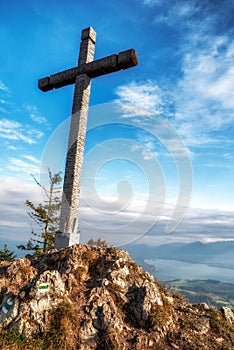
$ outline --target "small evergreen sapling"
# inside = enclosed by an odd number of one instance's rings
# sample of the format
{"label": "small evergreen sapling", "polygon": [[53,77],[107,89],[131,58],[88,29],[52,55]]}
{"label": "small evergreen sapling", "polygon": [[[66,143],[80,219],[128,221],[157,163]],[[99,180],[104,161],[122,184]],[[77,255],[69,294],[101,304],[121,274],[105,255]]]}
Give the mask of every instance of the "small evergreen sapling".
{"label": "small evergreen sapling", "polygon": [[34,252],[34,254],[40,254],[48,251],[54,247],[54,241],[55,235],[58,230],[59,220],[59,215],[61,203],[60,195],[59,197],[61,187],[59,187],[62,180],[61,176],[61,172],[54,174],[48,169],[49,181],[49,187],[48,189],[39,183],[33,175],[33,177],[36,183],[43,191],[46,197],[45,203],[36,205],[34,205],[31,201],[27,200],[25,204],[31,209],[28,214],[40,229],[39,233],[35,231],[33,227],[31,232],[34,237],[29,239],[26,245],[18,245],[17,248],[24,250],[30,250]]}
{"label": "small evergreen sapling", "polygon": [[7,246],[7,244],[4,244],[4,246],[3,250],[0,250],[0,261],[14,261],[16,258],[16,256],[13,251],[10,251]]}

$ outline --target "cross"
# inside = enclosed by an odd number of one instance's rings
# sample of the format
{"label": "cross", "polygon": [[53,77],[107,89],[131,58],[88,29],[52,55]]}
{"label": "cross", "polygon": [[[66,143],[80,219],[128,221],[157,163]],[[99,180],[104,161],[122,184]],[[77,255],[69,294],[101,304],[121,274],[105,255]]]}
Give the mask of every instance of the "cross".
{"label": "cross", "polygon": [[77,66],[38,80],[38,88],[44,92],[71,84],[75,84],[73,103],[67,154],[62,199],[60,218],[59,231],[55,237],[55,248],[59,249],[79,242],[78,225],[78,210],[80,195],[80,186],[84,149],[88,111],[91,83],[91,79],[106,74],[129,68],[137,65],[138,59],[136,52],[132,49],[108,56],[97,60],[93,60],[96,40],[96,34],[91,26],[82,30],[79,58]]}

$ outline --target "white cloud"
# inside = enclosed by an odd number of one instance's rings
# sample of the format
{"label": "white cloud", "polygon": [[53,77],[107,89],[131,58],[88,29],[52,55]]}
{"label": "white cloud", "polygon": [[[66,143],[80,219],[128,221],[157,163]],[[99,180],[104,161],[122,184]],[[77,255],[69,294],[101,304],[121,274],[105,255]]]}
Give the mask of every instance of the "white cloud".
{"label": "white cloud", "polygon": [[2,138],[6,140],[18,141],[22,141],[28,144],[33,144],[37,142],[35,141],[43,136],[43,132],[33,129],[32,128],[23,126],[22,124],[16,121],[8,119],[1,119],[0,122],[0,138]]}
{"label": "white cloud", "polygon": [[233,154],[229,153],[225,153],[223,156],[223,158],[228,159],[228,160],[233,158]]}
{"label": "white cloud", "polygon": [[[205,37],[206,46],[201,48],[187,47],[187,52],[190,48],[191,53],[187,53],[184,57],[183,64],[183,77],[178,83],[174,94],[175,104],[176,105],[175,122],[179,132],[184,138],[188,144],[200,144],[210,142],[209,133],[213,131],[217,131],[233,122],[234,118],[233,107],[234,109],[234,92],[233,88],[234,82],[234,68],[233,70],[234,54],[233,45],[226,37]],[[222,46],[222,52],[218,54],[220,46]]]}
{"label": "white cloud", "polygon": [[167,92],[164,86],[160,86],[161,91],[160,96],[164,103],[162,103],[164,115],[168,117],[168,110],[165,114],[166,96],[168,95],[173,103],[175,120],[171,122],[176,126],[176,128],[188,145],[199,145],[209,143],[219,142],[219,140],[214,138],[213,132],[226,128],[233,122],[234,118],[234,70],[233,66],[234,60],[233,26],[230,26],[233,9],[233,2],[225,1],[222,7],[216,2],[183,1],[175,0],[169,4],[161,0],[144,0],[143,3],[147,5],[157,5],[157,9],[152,9],[152,14],[156,13],[153,21],[156,25],[171,27],[168,29],[176,33],[177,40],[176,47],[176,53],[172,52],[175,58],[175,63],[181,71],[180,78],[176,84],[174,78],[179,79],[172,75],[173,80],[170,87],[168,83],[170,76],[167,77]]}
{"label": "white cloud", "polygon": [[141,116],[148,117],[154,116],[161,113],[162,107],[161,91],[159,87],[154,82],[149,80],[145,83],[139,83],[133,82],[127,85],[121,86],[117,88],[116,92],[119,98],[117,101],[120,104],[124,114],[124,116],[129,117]]}
{"label": "white cloud", "polygon": [[113,199],[102,197],[102,201],[95,202],[95,199],[89,207],[81,198],[80,211],[80,226],[82,237],[82,242],[86,242],[93,237],[103,237],[113,244],[119,245],[126,244],[139,239],[146,244],[159,244],[169,240],[176,241],[190,242],[200,240],[204,241],[211,240],[215,241],[220,240],[234,239],[233,230],[233,216],[231,211],[223,211],[212,209],[202,209],[190,208],[179,227],[172,234],[166,234],[166,227],[171,218],[172,213],[174,208],[174,204],[165,204],[161,213],[157,210],[163,205],[160,203],[152,202],[150,206],[146,207],[147,200],[137,200],[132,202],[130,206],[124,207],[120,211],[116,211],[114,197]]}
{"label": "white cloud", "polygon": [[36,158],[32,156],[28,155],[23,155],[23,159],[24,158],[34,163],[39,164],[40,162],[41,161]]}
{"label": "white cloud", "polygon": [[23,135],[22,125],[19,123],[18,122],[6,119],[2,119],[1,121],[0,119],[0,137],[4,139],[10,140],[23,141],[26,143],[31,144],[35,143],[35,141],[31,138],[24,134]]}
{"label": "white cloud", "polygon": [[[175,127],[178,133],[188,145],[194,146],[209,143],[219,142],[219,139],[214,137],[213,133],[229,126],[234,120],[234,70],[233,66],[234,58],[234,44],[228,37],[222,36],[206,35],[202,32],[195,33],[191,31],[183,42],[181,52],[183,53],[181,70],[183,71],[182,77],[175,83],[165,86],[159,86],[155,81],[139,82],[133,82],[125,86],[120,86],[116,91],[119,98],[118,102],[123,110],[124,116],[135,118],[139,117],[143,119],[149,117],[153,127],[158,115],[168,119]],[[170,105],[174,107],[170,111]]]}
{"label": "white cloud", "polygon": [[142,0],[145,5],[156,5],[158,8],[153,9],[151,13],[155,16],[153,20],[154,23],[169,27],[179,35],[182,34],[183,38],[192,31],[200,35],[208,33],[210,34],[229,30],[228,27],[232,30],[233,28],[232,24],[233,2],[228,0],[223,0],[222,5],[217,1],[213,1],[207,0],[203,1],[195,0],[192,1],[188,0],[183,1],[179,0],[175,0],[166,2],[165,0]]}
{"label": "white cloud", "polygon": [[7,132],[8,132],[7,130],[9,129],[13,129],[18,128],[22,125],[21,124],[17,122],[12,120],[11,120],[4,119],[0,120],[0,125],[1,127],[6,129],[6,133]]}
{"label": "white cloud", "polygon": [[4,91],[5,92],[10,93],[11,92],[9,88],[1,81],[0,82],[0,90]]}
{"label": "white cloud", "polygon": [[132,145],[130,149],[131,149],[132,152],[140,151],[144,160],[151,160],[159,157],[159,152],[156,151],[157,147],[157,139],[150,136],[142,135],[144,134],[140,133],[137,136],[137,141],[139,144]]}
{"label": "white cloud", "polygon": [[39,174],[40,172],[40,168],[38,164],[40,162],[36,160],[37,165],[35,165],[35,160],[36,159],[32,160],[33,157],[28,156],[24,156],[24,158],[28,159],[33,162],[27,162],[21,159],[19,159],[12,157],[9,158],[8,161],[7,169],[11,171],[18,172],[22,172],[25,174]]}
{"label": "white cloud", "polygon": [[155,154],[152,154],[154,153],[148,151],[148,150],[143,149],[142,151],[143,159],[146,160],[150,160],[155,158]]}
{"label": "white cloud", "polygon": [[[196,240],[211,241],[233,239],[233,216],[231,211],[209,210],[196,209],[190,208],[181,225],[171,234],[165,234],[165,228],[170,219],[174,205],[167,203],[164,207],[162,212],[158,216],[158,220],[155,224],[155,217],[162,204],[154,202],[146,208],[146,200],[136,200],[126,207],[121,211],[116,211],[115,204],[116,206],[115,197],[103,197],[102,201],[92,202],[92,206],[88,206],[82,198],[79,212],[80,218],[81,238],[83,242],[87,242],[91,237],[103,237],[113,244],[119,245],[126,244],[141,237],[141,241],[147,244],[159,244],[169,240],[176,241],[191,242]],[[0,179],[0,234],[1,240],[7,239],[18,240],[27,240],[30,236],[30,225],[31,221],[26,213],[27,209],[24,204],[26,199],[30,200],[34,203],[38,203],[43,202],[43,195],[39,187],[35,184],[9,177]]]}
{"label": "white cloud", "polygon": [[39,124],[43,124],[47,123],[47,121],[45,117],[41,116],[40,112],[39,112],[37,107],[32,105],[27,104],[27,105],[24,106],[26,110],[27,112],[28,110],[31,119],[35,122]]}
{"label": "white cloud", "polygon": [[35,128],[30,128],[28,127],[27,131],[28,135],[30,135],[35,141],[34,143],[38,142],[35,140],[38,139],[39,139],[43,137],[44,136],[44,132],[40,131],[42,130],[33,129]]}
{"label": "white cloud", "polygon": [[27,209],[25,205],[26,198],[30,200],[34,203],[39,203],[43,201],[42,194],[40,188],[36,184],[32,183],[28,183],[22,180],[11,177],[0,178],[0,191],[1,195],[0,198],[0,233],[1,241],[4,241],[4,239],[10,239],[18,241],[22,240],[26,240],[29,238],[31,229],[30,224],[31,220],[27,214]]}
{"label": "white cloud", "polygon": [[[175,0],[169,4],[165,4],[164,0],[145,0],[145,4],[152,5],[158,5],[162,9],[158,11],[157,10],[157,14],[154,19],[154,23],[162,23],[167,26],[177,26],[177,29],[187,27],[187,26],[194,27],[196,22],[197,27],[202,25],[201,20],[203,14],[200,6],[195,2],[188,2],[190,1],[183,2]],[[178,24],[179,21],[179,26]]]}
{"label": "white cloud", "polygon": [[6,144],[7,148],[10,150],[11,150],[15,151],[20,149],[20,147],[16,147],[7,143]]}
{"label": "white cloud", "polygon": [[[8,97],[8,99],[4,98],[0,98],[0,112],[2,112],[2,113],[10,115],[12,112],[13,110],[14,112],[17,111],[18,113],[17,107],[16,109],[14,105]],[[12,97],[11,95],[10,97]]]}

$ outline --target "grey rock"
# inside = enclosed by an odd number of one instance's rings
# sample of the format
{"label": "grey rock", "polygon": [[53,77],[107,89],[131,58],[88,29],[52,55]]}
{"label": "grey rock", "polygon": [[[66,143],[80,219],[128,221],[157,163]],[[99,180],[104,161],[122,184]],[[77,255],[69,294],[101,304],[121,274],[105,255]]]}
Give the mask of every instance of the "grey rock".
{"label": "grey rock", "polygon": [[222,307],[221,310],[223,313],[225,318],[230,324],[234,324],[234,313],[232,309],[228,307]]}

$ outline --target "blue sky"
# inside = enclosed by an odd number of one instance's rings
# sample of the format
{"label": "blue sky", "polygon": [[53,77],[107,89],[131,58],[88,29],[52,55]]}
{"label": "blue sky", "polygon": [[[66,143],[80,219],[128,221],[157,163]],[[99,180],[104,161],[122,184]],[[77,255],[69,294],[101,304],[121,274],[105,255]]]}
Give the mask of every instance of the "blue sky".
{"label": "blue sky", "polygon": [[29,237],[30,223],[24,203],[27,198],[35,202],[42,201],[41,194],[33,182],[30,173],[43,180],[43,169],[49,165],[54,173],[63,169],[73,92],[72,86],[44,93],[37,89],[37,79],[76,66],[82,29],[92,25],[97,33],[95,59],[134,47],[139,57],[139,66],[92,80],[90,110],[82,184],[82,195],[80,207],[80,224],[83,242],[92,237],[102,236],[115,244],[125,244],[136,240],[140,243],[157,244],[174,241],[210,241],[228,239],[234,239],[233,232],[234,187],[233,183],[234,85],[233,0],[195,1],[130,0],[122,1],[31,1],[8,1],[0,0],[0,171],[0,235],[2,244],[7,240],[23,241]]}

